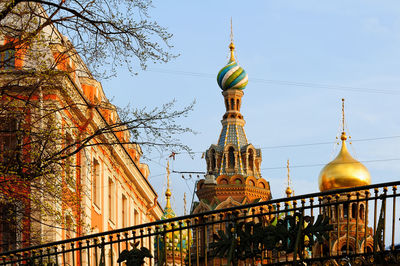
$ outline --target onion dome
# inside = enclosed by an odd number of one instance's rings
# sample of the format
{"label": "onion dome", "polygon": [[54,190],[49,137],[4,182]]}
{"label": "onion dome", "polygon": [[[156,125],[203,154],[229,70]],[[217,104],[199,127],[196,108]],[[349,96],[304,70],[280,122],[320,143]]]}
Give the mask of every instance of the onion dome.
{"label": "onion dome", "polygon": [[342,142],[342,146],[340,151],[336,158],[325,166],[321,171],[319,177],[319,188],[321,192],[329,190],[369,185],[371,181],[370,173],[364,165],[352,157],[348,151],[345,142],[347,138],[345,132],[342,132],[341,138]]}
{"label": "onion dome", "polygon": [[248,76],[244,69],[238,65],[234,57],[234,51],[235,47],[232,39],[229,46],[231,55],[230,54],[230,59],[227,65],[220,70],[217,76],[217,82],[220,88],[224,91],[230,89],[234,89],[243,90],[247,86],[248,82]]}

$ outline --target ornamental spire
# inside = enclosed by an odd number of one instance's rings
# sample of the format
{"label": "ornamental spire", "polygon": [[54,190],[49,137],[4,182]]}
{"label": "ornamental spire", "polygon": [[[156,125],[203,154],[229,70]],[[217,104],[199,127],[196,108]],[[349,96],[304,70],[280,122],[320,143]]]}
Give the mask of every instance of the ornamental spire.
{"label": "ornamental spire", "polygon": [[290,174],[289,159],[287,161],[287,187],[285,192],[287,195],[287,197],[290,197],[293,192],[291,188],[290,187],[291,182],[290,179]]}
{"label": "ornamental spire", "polygon": [[186,193],[185,191],[183,200],[184,202],[184,215],[187,215],[186,204],[187,206]]}
{"label": "ornamental spire", "polygon": [[343,141],[347,140],[347,137],[345,131],[345,116],[344,103],[345,99],[343,97],[342,100],[342,129],[341,140]]}
{"label": "ornamental spire", "polygon": [[166,208],[171,208],[170,198],[172,194],[170,190],[170,174],[169,165],[169,161],[167,161],[167,165],[166,169],[167,173],[167,188],[165,193],[166,199]]}
{"label": "ornamental spire", "polygon": [[232,17],[231,20],[231,25],[230,42],[229,46],[230,52],[230,56],[228,64],[222,68],[219,72],[217,76],[217,82],[220,88],[224,91],[232,89],[243,90],[246,86],[248,82],[248,76],[244,69],[237,64],[234,54],[235,48],[233,37],[233,30]]}
{"label": "ornamental spire", "polygon": [[229,62],[234,62],[235,60],[234,55],[234,51],[235,47],[233,39],[233,31],[232,16],[231,19],[231,25],[230,42],[229,48],[230,50],[230,58]]}

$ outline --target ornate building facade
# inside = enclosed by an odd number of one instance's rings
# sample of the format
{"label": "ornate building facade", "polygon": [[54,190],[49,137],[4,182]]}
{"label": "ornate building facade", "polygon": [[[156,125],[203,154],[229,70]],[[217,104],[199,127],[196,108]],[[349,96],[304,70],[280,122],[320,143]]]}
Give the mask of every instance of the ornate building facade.
{"label": "ornate building facade", "polygon": [[[19,248],[34,244],[71,238],[91,233],[100,232],[155,221],[162,217],[162,209],[157,200],[157,194],[148,180],[149,170],[148,166],[140,162],[142,151],[140,145],[130,144],[130,132],[122,124],[116,107],[109,102],[100,83],[94,78],[68,38],[62,35],[54,25],[47,25],[42,31],[39,37],[22,46],[11,36],[1,33],[0,44],[9,47],[1,56],[0,83],[0,118],[1,122],[0,139],[1,146],[0,155],[1,184],[0,191],[0,251]],[[29,14],[24,13],[20,16],[27,16],[27,23],[40,23],[40,20],[34,18],[30,21]],[[40,4],[31,4],[32,10],[41,10]],[[27,170],[32,168],[37,172],[31,172]]]}

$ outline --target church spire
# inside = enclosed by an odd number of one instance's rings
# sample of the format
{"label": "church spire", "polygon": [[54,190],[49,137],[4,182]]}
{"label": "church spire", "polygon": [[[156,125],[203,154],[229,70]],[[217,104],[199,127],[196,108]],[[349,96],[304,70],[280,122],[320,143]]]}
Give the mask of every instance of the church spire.
{"label": "church spire", "polygon": [[229,47],[230,51],[230,58],[229,62],[234,62],[235,60],[234,53],[235,47],[233,37],[233,32],[232,17],[231,18],[231,26],[230,41],[231,39]]}
{"label": "church spire", "polygon": [[171,199],[172,194],[170,188],[170,174],[169,161],[167,161],[166,171],[167,173],[167,188],[165,192],[166,204],[165,209],[164,207],[163,216],[160,218],[163,220],[172,218],[176,216],[171,206],[170,197]]}
{"label": "church spire", "polygon": [[243,92],[248,82],[248,76],[244,69],[237,64],[234,54],[235,50],[232,19],[231,18],[230,33],[230,42],[229,46],[230,52],[230,59],[227,65],[220,70],[217,76],[217,83],[222,90],[226,111],[222,119],[222,130],[217,145],[212,145],[207,152],[206,161],[207,159],[207,173],[211,175],[218,176],[224,174],[231,176],[238,174],[245,176],[253,176],[257,178],[261,177],[260,169],[261,159],[261,150],[256,148],[248,142],[244,129],[245,121],[240,111],[241,107]]}
{"label": "church spire", "polygon": [[166,201],[166,208],[171,208],[170,198],[172,194],[170,190],[170,176],[169,161],[167,161],[167,165],[166,169],[167,173],[167,188],[165,193]]}
{"label": "church spire", "polygon": [[345,131],[345,116],[344,103],[345,99],[343,97],[342,99],[342,128],[341,139],[343,143],[344,141],[348,139],[347,138]]}
{"label": "church spire", "polygon": [[287,196],[287,197],[291,197],[291,196],[293,192],[291,188],[290,189],[291,182],[290,178],[290,174],[289,159],[287,161],[287,187],[285,191],[285,192]]}
{"label": "church spire", "polygon": [[242,67],[239,66],[235,57],[235,47],[233,37],[233,26],[231,21],[229,49],[230,56],[228,64],[223,67],[219,72],[217,76],[217,82],[222,91],[224,99],[221,103],[225,105],[226,111],[223,115],[221,122],[222,126],[217,143],[211,145],[205,153],[205,159],[207,164],[207,168],[205,178],[199,181],[196,193],[200,201],[205,204],[199,204],[195,207],[191,213],[196,213],[204,210],[204,205],[208,205],[210,210],[222,206],[228,206],[227,202],[249,203],[258,200],[264,201],[270,199],[271,195],[268,182],[261,175],[261,168],[262,154],[261,149],[255,148],[252,144],[248,142],[244,129],[245,121],[241,112],[241,103],[245,88],[248,82],[248,76]]}

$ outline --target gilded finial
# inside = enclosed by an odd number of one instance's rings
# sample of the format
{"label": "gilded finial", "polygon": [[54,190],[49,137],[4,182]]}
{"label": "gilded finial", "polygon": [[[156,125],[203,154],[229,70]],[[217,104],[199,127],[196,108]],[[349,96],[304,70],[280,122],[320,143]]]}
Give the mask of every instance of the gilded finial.
{"label": "gilded finial", "polygon": [[230,62],[236,61],[235,60],[234,55],[234,51],[235,47],[233,39],[233,31],[232,16],[231,18],[231,25],[230,42],[229,48],[230,50]]}
{"label": "gilded finial", "polygon": [[185,191],[183,200],[184,202],[184,215],[188,214],[187,213],[186,207],[187,203],[186,198],[186,193]]}
{"label": "gilded finial", "polygon": [[347,140],[347,137],[345,131],[345,116],[344,103],[345,99],[343,97],[342,100],[342,129],[341,140],[343,141]]}
{"label": "gilded finial", "polygon": [[287,195],[287,197],[290,197],[293,191],[292,190],[290,187],[290,173],[289,158],[287,161],[287,187],[285,192]]}
{"label": "gilded finial", "polygon": [[166,169],[167,173],[167,188],[165,193],[166,199],[166,208],[171,208],[170,198],[172,194],[170,190],[170,176],[169,161],[167,161],[167,165]]}

